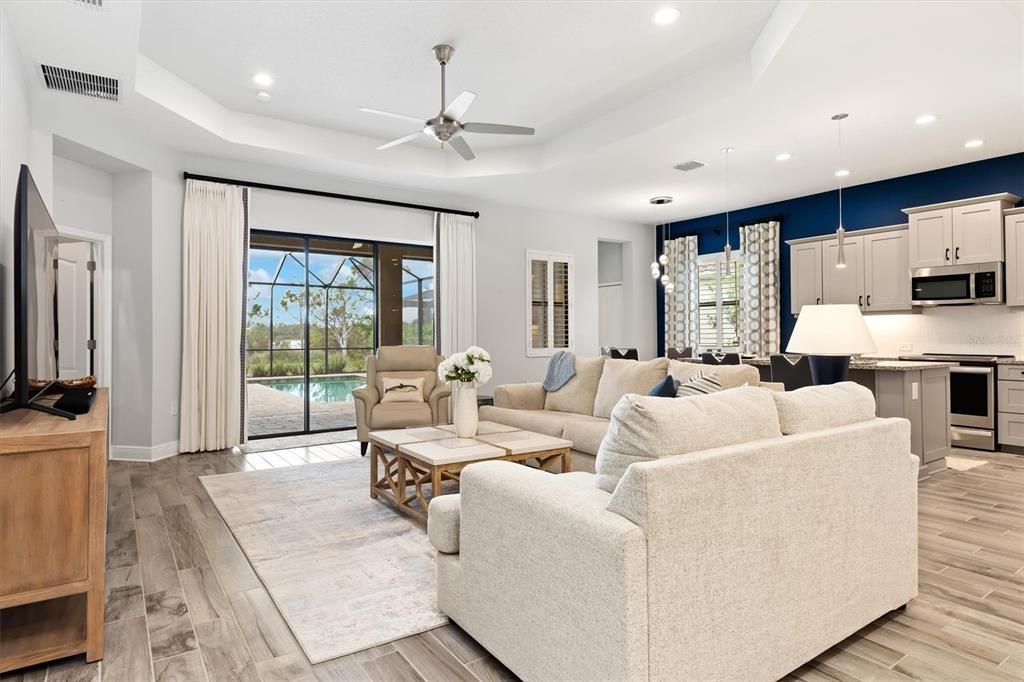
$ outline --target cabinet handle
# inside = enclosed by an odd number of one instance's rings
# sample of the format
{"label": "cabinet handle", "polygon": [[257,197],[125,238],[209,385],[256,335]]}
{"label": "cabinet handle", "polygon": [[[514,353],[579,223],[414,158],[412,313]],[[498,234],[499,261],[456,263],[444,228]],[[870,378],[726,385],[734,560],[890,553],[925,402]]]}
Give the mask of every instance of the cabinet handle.
{"label": "cabinet handle", "polygon": [[871,304],[870,301],[870,295],[867,295],[866,300],[867,306],[869,306],[869,308]]}
{"label": "cabinet handle", "polygon": [[860,295],[858,298],[858,306],[863,307],[863,295]]}
{"label": "cabinet handle", "polygon": [[819,297],[817,298],[816,299],[816,304],[820,304],[821,302],[821,298]]}
{"label": "cabinet handle", "polygon": [[945,253],[945,260],[948,261],[950,260],[950,248],[946,248]]}
{"label": "cabinet handle", "polygon": [[960,248],[959,246],[955,248],[954,259],[958,261],[959,259],[959,254]]}

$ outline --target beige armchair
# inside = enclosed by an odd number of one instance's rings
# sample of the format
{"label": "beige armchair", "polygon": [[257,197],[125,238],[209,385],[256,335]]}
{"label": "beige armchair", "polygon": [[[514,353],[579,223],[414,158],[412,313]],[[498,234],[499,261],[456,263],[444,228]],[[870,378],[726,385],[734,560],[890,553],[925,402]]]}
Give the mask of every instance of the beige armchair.
{"label": "beige armchair", "polygon": [[[369,431],[373,430],[448,423],[450,389],[437,377],[437,367],[444,357],[437,355],[433,346],[389,346],[379,348],[377,355],[367,358],[367,384],[352,393],[355,400],[357,432],[362,454],[366,454],[369,438]],[[424,378],[424,402],[393,402],[381,403],[384,377],[395,378]]]}

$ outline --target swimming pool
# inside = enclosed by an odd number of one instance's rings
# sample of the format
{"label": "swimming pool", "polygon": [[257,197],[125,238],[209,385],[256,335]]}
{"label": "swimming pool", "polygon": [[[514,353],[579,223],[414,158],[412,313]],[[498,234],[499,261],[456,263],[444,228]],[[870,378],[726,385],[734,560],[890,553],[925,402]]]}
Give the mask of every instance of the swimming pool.
{"label": "swimming pool", "polygon": [[[355,375],[340,375],[327,377],[311,377],[309,382],[310,388],[310,400],[314,402],[343,402],[352,400],[352,392],[357,388],[366,384],[365,376]],[[256,383],[287,393],[302,397],[304,393],[304,384],[301,379],[262,379],[250,380],[250,383]]]}

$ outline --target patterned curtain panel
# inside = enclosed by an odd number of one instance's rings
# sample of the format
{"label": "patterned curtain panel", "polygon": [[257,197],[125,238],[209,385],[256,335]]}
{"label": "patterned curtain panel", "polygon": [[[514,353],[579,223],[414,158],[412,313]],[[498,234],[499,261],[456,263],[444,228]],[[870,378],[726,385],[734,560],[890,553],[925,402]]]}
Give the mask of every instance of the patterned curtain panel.
{"label": "patterned curtain panel", "polygon": [[780,223],[775,221],[740,226],[740,249],[743,266],[740,302],[740,352],[761,356],[779,352],[780,340],[780,284],[779,245]]}
{"label": "patterned curtain panel", "polygon": [[698,335],[698,299],[697,236],[690,236],[665,241],[665,253],[668,258],[668,271],[674,282],[674,291],[665,293],[665,349],[674,347],[681,349],[691,346],[696,354]]}

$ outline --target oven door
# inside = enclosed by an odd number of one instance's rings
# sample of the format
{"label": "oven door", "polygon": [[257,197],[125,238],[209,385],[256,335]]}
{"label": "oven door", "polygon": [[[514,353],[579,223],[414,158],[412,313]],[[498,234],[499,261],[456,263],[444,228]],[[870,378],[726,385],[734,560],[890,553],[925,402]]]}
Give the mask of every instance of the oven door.
{"label": "oven door", "polygon": [[990,366],[961,366],[950,368],[950,421],[952,425],[990,429],[995,429],[995,405],[994,368]]}
{"label": "oven door", "polygon": [[921,306],[966,304],[974,303],[974,286],[973,267],[970,272],[953,266],[940,268],[926,268],[912,271],[911,295],[912,305]]}

